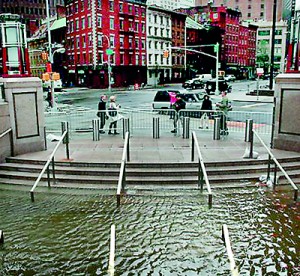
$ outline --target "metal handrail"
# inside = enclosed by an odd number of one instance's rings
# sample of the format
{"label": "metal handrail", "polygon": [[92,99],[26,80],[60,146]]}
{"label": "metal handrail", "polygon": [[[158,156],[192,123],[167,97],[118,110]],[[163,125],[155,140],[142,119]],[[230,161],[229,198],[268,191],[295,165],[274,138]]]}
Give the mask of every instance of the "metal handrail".
{"label": "metal handrail", "polygon": [[114,271],[115,253],[115,224],[111,225],[111,231],[110,248],[109,262],[108,271],[109,275],[113,276],[114,275]]}
{"label": "metal handrail", "polygon": [[194,161],[194,149],[196,145],[197,155],[198,153],[198,184],[200,184],[201,190],[202,192],[203,190],[203,177],[204,179],[207,187],[208,193],[208,202],[210,207],[212,204],[212,194],[210,185],[206,170],[202,155],[200,149],[197,138],[196,134],[193,130],[192,132],[192,148],[191,161]]}
{"label": "metal handrail", "polygon": [[[56,146],[55,147],[47,160],[43,168],[35,182],[30,191],[31,199],[33,203],[34,201],[34,191],[42,177],[46,170],[47,169],[48,186],[50,187],[49,174],[50,176],[49,168],[50,162],[52,162],[53,174],[54,181],[55,181],[55,177],[54,162],[54,156],[61,143],[64,141],[65,137],[67,137],[68,131],[66,131],[68,130],[64,131]],[[68,140],[66,144],[67,146],[68,142]],[[67,155],[68,157],[68,154]]]}
{"label": "metal handrail", "polygon": [[129,132],[126,132],[125,137],[124,146],[123,151],[121,164],[119,177],[118,181],[117,192],[117,205],[119,208],[121,201],[121,194],[124,190],[124,189],[126,182],[126,162],[129,161],[130,161],[129,150]]}
{"label": "metal handrail", "polygon": [[[252,129],[252,131],[256,136],[259,140],[263,146],[267,151],[269,155],[268,170],[268,177],[266,178],[269,178],[270,170],[270,159],[273,159],[274,162],[281,171],[293,188],[294,190],[294,201],[296,201],[298,197],[298,188],[286,172],[282,167],[276,158],[271,151],[266,145],[255,130]],[[274,188],[275,190],[276,182],[276,167],[274,173],[275,174],[274,179]],[[253,141],[252,142],[253,144]]]}
{"label": "metal handrail", "polygon": [[239,275],[238,269],[236,266],[232,250],[230,242],[228,229],[226,224],[225,223],[222,227],[222,238],[225,244],[228,256],[229,262],[230,260],[230,265],[231,275],[235,276]]}
{"label": "metal handrail", "polygon": [[10,144],[11,156],[14,156],[14,148],[13,141],[12,128],[10,128],[4,131],[4,132],[0,134],[0,139],[2,138],[9,133],[10,137]]}

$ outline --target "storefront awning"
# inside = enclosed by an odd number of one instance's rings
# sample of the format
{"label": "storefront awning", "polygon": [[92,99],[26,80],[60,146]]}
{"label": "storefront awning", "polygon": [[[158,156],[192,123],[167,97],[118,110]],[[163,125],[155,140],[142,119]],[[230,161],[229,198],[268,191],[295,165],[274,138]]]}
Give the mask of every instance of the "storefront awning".
{"label": "storefront awning", "polygon": [[59,29],[65,27],[66,27],[66,18],[60,18],[62,19],[55,20],[51,27],[50,26],[50,30],[54,30]]}

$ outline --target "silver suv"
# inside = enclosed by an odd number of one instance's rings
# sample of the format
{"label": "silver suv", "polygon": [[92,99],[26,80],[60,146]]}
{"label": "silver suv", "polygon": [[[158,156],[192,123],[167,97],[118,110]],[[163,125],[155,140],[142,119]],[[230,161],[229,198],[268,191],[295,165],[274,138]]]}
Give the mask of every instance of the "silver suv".
{"label": "silver suv", "polygon": [[186,102],[186,109],[194,109],[196,110],[201,108],[203,96],[206,94],[201,92],[197,93],[191,92],[184,90],[161,90],[157,92],[155,96],[152,105],[153,109],[169,109],[171,104],[171,98],[170,93],[180,94],[181,98]]}

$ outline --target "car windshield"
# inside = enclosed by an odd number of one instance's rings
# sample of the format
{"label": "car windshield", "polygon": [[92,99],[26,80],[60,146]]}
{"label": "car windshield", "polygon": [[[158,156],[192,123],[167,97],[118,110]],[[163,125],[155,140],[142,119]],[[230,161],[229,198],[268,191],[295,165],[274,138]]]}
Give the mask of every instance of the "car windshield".
{"label": "car windshield", "polygon": [[181,97],[184,101],[189,102],[198,102],[202,100],[201,96],[199,95],[201,94],[192,93],[188,93],[190,94],[180,94]]}

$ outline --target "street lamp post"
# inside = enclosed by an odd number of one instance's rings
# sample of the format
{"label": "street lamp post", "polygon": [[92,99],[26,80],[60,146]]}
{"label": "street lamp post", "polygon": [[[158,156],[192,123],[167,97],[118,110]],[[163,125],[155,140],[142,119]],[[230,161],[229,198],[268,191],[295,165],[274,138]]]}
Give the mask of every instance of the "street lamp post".
{"label": "street lamp post", "polygon": [[110,94],[111,92],[111,71],[112,73],[111,66],[111,60],[110,56],[114,53],[112,49],[111,48],[110,41],[107,35],[102,34],[102,37],[105,37],[107,40],[108,44],[108,48],[106,50],[107,57],[108,73],[108,88]]}

